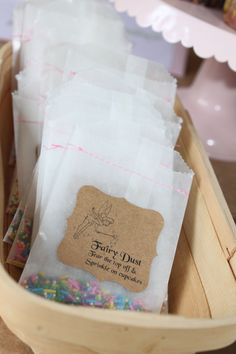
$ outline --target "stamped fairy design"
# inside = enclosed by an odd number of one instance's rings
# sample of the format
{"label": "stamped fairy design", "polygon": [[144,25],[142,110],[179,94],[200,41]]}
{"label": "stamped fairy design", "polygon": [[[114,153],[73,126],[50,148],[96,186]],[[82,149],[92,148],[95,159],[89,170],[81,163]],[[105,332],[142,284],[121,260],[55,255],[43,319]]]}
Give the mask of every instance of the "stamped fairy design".
{"label": "stamped fairy design", "polygon": [[106,230],[110,225],[114,224],[114,219],[110,217],[109,216],[110,213],[112,208],[112,204],[107,201],[96,211],[96,210],[95,206],[91,208],[81,224],[79,224],[75,233],[73,236],[74,239],[78,239],[81,235],[82,236],[86,235],[87,230],[92,228],[92,230],[98,234],[102,235],[116,239],[116,235],[113,233],[109,233],[109,231],[106,232]]}
{"label": "stamped fairy design", "polygon": [[156,246],[158,237],[164,225],[164,220],[160,213],[152,210],[141,208],[127,201],[125,198],[112,196],[107,194],[93,186],[82,186],[77,195],[76,206],[67,221],[67,226],[64,237],[57,249],[57,256],[59,261],[71,267],[79,269],[90,273],[100,281],[109,281],[116,282],[123,286],[130,291],[137,292],[143,291],[148,285],[151,266],[153,259],[157,254]]}

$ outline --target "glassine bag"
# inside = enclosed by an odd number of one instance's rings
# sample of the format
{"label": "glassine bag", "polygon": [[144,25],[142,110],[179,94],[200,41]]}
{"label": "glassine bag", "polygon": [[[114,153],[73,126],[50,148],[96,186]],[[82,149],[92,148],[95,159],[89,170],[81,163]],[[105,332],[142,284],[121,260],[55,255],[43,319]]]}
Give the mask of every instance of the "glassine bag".
{"label": "glassine bag", "polygon": [[[58,4],[55,2],[55,11],[51,8],[50,10],[45,7],[36,7],[32,1],[25,6],[24,13],[24,17],[20,56],[20,69],[24,68],[28,65],[36,60],[44,61],[44,56],[47,50],[53,45],[61,43],[72,43],[76,44],[91,43],[99,43],[104,46],[113,47],[122,51],[126,51],[130,49],[130,45],[126,38],[123,24],[121,20],[112,18],[112,16],[108,17],[94,11],[89,16],[85,16],[83,12],[79,13],[76,17],[71,15],[76,5],[72,3],[65,2],[65,6],[71,7],[71,14],[63,12],[56,11]],[[109,28],[113,29],[111,34]]]}
{"label": "glassine bag", "polygon": [[[18,227],[13,235],[15,236],[7,259],[7,263],[14,265],[20,268],[23,268],[28,258],[31,246],[31,238],[33,226],[34,219],[34,215],[36,199],[36,191],[38,175],[38,163],[35,168],[29,188],[27,193],[22,200],[20,204],[18,212],[18,216],[20,221]],[[14,219],[13,224],[14,226]]]}
{"label": "glassine bag", "polygon": [[29,184],[31,180],[33,172],[40,150],[42,135],[44,111],[44,106],[39,102],[35,100],[24,98],[14,93],[13,96],[14,120],[15,143],[17,172],[19,191],[20,196],[22,197],[27,193]]}
{"label": "glassine bag", "polygon": [[[58,302],[106,308],[152,311],[160,312],[162,305],[165,300],[170,272],[192,181],[192,171],[187,167],[178,153],[173,153],[172,160],[168,166],[163,166],[156,154],[156,144],[142,138],[139,151],[133,157],[133,162],[126,163],[120,159],[120,146],[111,153],[110,149],[112,145],[104,139],[102,144],[94,135],[87,139],[84,132],[79,132],[69,146],[62,146],[57,148],[65,150],[65,156],[52,191],[35,241],[20,283],[31,292]],[[123,214],[123,221],[117,225],[115,220],[120,220],[119,215],[120,209],[111,209],[116,200],[122,201],[138,213],[147,213],[155,218],[153,240],[146,230],[137,241],[129,226],[135,219],[129,219]],[[123,249],[126,250],[128,241],[130,252],[122,262],[119,257],[121,254],[120,235],[122,235]],[[88,202],[86,211],[76,208],[83,192],[83,200]],[[80,225],[73,223],[73,214],[80,218]],[[147,265],[144,277],[141,267],[143,263]],[[95,239],[89,230],[93,230],[97,224]],[[106,256],[112,266],[104,266]],[[89,260],[85,270],[83,261],[84,257]],[[63,244],[69,252],[66,256],[63,252]],[[141,260],[136,253],[143,250]],[[96,253],[87,254],[87,247]],[[103,273],[94,276],[95,269]],[[120,233],[115,232],[119,227],[124,231]],[[152,217],[149,224],[152,225]],[[151,259],[147,259],[151,254]],[[115,273],[115,278],[111,280]]]}

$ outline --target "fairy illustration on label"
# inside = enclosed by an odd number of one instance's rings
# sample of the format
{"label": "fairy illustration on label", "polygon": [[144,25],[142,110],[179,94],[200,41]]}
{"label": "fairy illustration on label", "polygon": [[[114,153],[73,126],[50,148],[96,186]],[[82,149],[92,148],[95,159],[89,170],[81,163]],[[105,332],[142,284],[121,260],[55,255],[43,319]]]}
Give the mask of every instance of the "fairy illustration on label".
{"label": "fairy illustration on label", "polygon": [[74,239],[78,239],[80,236],[85,235],[85,233],[89,228],[93,228],[93,231],[97,233],[98,234],[106,236],[111,238],[115,241],[117,239],[117,235],[114,233],[106,232],[106,230],[109,226],[114,224],[114,219],[110,217],[109,216],[110,213],[112,208],[112,204],[107,201],[100,207],[100,208],[97,212],[95,207],[92,207],[91,209],[86,216],[83,221],[77,228],[75,233],[73,236]]}

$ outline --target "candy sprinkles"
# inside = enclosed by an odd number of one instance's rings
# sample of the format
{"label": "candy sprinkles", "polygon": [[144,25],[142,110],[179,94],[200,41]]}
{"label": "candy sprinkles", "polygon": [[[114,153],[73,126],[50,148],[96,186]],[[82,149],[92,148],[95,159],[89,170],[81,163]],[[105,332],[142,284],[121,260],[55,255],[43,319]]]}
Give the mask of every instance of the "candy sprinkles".
{"label": "candy sprinkles", "polygon": [[7,208],[6,213],[7,214],[13,217],[15,214],[19,205],[19,199],[18,186],[16,182],[16,186],[14,191],[13,189],[13,193],[10,196]]}
{"label": "candy sprinkles", "polygon": [[38,295],[47,299],[62,303],[74,305],[87,306],[99,308],[110,309],[138,311],[147,311],[141,300],[136,300],[132,302],[128,297],[120,295],[113,295],[107,291],[103,291],[98,281],[94,280],[87,282],[66,277],[48,277],[41,273],[35,275],[31,275],[28,279],[23,281],[21,285],[32,293]]}
{"label": "candy sprinkles", "polygon": [[7,243],[11,244],[13,243],[15,239],[21,222],[24,212],[24,210],[20,209],[19,208],[16,212],[14,217],[8,229],[4,239]]}
{"label": "candy sprinkles", "polygon": [[32,228],[33,222],[32,224],[32,219],[28,218],[25,218],[24,217],[22,230],[20,230],[18,238],[16,240],[16,249],[15,258],[16,260],[25,264],[29,255],[30,249],[30,242],[31,238]]}
{"label": "candy sprinkles", "polygon": [[18,265],[19,267],[23,268],[28,258],[30,252],[31,240],[31,235],[32,231],[33,223],[32,219],[28,217],[23,217],[22,221],[17,234],[11,250],[8,257],[7,262],[10,264]]}

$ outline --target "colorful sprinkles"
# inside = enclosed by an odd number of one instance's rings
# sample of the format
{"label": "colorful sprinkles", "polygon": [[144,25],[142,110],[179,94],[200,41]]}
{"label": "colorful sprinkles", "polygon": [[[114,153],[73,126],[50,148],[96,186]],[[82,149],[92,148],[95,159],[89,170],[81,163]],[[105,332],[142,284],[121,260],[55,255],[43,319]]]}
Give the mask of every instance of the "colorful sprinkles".
{"label": "colorful sprinkles", "polygon": [[32,275],[21,283],[23,287],[32,293],[36,294],[46,299],[55,301],[61,303],[100,308],[121,310],[142,311],[147,311],[143,303],[139,300],[131,301],[128,297],[120,295],[113,295],[107,292],[103,291],[98,281],[94,280],[86,282],[67,277],[48,277],[41,273]]}
{"label": "colorful sprinkles", "polygon": [[19,198],[18,185],[16,181],[15,184],[13,188],[12,194],[11,194],[9,199],[7,208],[5,213],[13,217],[15,214],[19,205]]}
{"label": "colorful sprinkles", "polygon": [[28,258],[30,252],[31,244],[31,238],[33,222],[31,218],[27,217],[23,217],[22,220],[20,227],[20,230],[15,241],[13,245],[13,247],[9,255],[7,262],[16,264],[16,262],[18,266],[23,267],[25,264]]}
{"label": "colorful sprinkles", "polygon": [[5,236],[4,241],[11,244],[14,242],[18,230],[24,213],[22,209],[18,209],[11,223]]}

